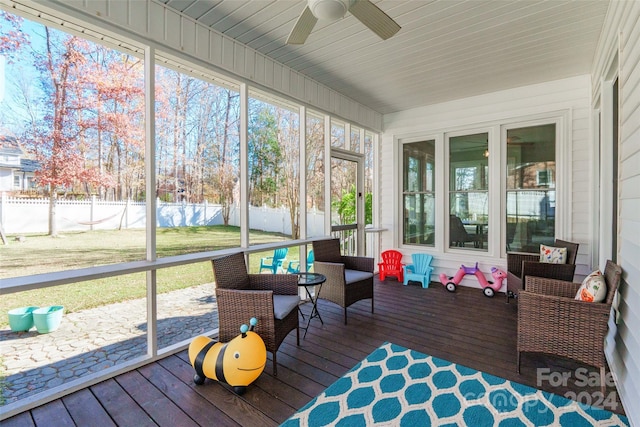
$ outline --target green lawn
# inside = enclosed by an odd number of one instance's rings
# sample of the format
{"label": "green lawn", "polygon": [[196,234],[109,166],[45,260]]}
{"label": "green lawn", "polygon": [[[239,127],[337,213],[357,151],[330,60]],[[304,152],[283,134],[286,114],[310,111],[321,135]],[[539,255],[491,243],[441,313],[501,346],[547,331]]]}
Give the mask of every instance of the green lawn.
{"label": "green lawn", "polygon": [[[69,232],[57,238],[41,235],[26,235],[24,241],[20,242],[8,235],[9,245],[0,245],[0,278],[12,277],[126,262],[145,259],[145,230],[140,230]],[[31,306],[64,305],[67,313],[98,306],[146,296],[146,285],[145,272],[5,295],[0,298],[0,313],[5,313],[12,308]],[[157,258],[176,255],[216,250],[240,246],[240,228],[228,226],[201,226],[196,227],[162,228],[157,230]],[[210,261],[159,270],[157,274],[158,293],[162,293],[214,281]],[[250,244],[255,244],[287,240],[283,235],[253,231],[250,235]],[[255,253],[250,256],[251,271],[257,272],[260,257],[271,253]],[[0,327],[5,327],[9,324],[6,314],[0,316]]]}

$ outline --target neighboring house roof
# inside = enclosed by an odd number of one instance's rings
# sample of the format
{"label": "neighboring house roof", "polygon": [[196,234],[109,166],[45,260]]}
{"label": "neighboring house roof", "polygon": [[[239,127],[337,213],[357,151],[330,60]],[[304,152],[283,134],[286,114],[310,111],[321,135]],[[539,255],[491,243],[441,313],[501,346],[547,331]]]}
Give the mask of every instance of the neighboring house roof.
{"label": "neighboring house roof", "polygon": [[38,161],[29,159],[21,159],[21,164],[20,171],[23,172],[34,172],[40,169],[40,165]]}
{"label": "neighboring house roof", "polygon": [[15,137],[3,135],[0,135],[0,153],[17,155],[19,156],[23,154],[23,152],[19,145],[17,140]]}
{"label": "neighboring house roof", "polygon": [[15,137],[3,135],[0,135],[0,155],[7,156],[15,160],[13,162],[0,160],[0,168],[16,170],[20,172],[32,173],[40,168],[39,162],[35,160],[22,158],[24,153]]}

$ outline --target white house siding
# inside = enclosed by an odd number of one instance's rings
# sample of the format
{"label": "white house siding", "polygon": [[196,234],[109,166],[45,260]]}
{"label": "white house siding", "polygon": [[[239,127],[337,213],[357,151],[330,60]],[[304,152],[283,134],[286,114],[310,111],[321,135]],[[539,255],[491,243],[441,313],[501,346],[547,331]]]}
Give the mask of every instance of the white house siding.
{"label": "white house siding", "polygon": [[[618,234],[617,260],[623,270],[623,282],[620,287],[619,316],[617,326],[612,319],[610,323],[610,333],[607,339],[607,357],[615,378],[626,411],[633,425],[640,425],[640,344],[640,72],[640,1],[612,1],[610,6],[593,67],[594,103],[596,107],[601,88],[601,81],[606,78],[617,52],[618,58],[618,70],[620,117],[619,149]],[[600,210],[611,210],[609,206],[601,205]]]}
{"label": "white house siding", "polygon": [[[488,237],[493,240],[488,252],[462,251],[449,251],[445,246],[443,221],[448,215],[445,202],[446,190],[443,186],[443,161],[447,156],[441,152],[435,156],[441,161],[436,164],[436,185],[443,192],[436,203],[439,208],[437,226],[441,233],[435,248],[412,246],[402,246],[401,213],[401,158],[398,140],[409,138],[444,138],[445,132],[467,129],[489,128],[493,130],[489,144],[499,144],[499,126],[510,122],[562,116],[561,135],[558,158],[558,180],[564,180],[558,187],[558,217],[560,232],[559,237],[580,243],[576,278],[580,279],[591,271],[591,241],[593,213],[589,208],[591,201],[591,188],[585,179],[588,175],[593,148],[590,132],[591,97],[589,76],[585,75],[572,78],[512,89],[420,108],[384,116],[384,132],[381,139],[380,163],[380,199],[389,202],[382,205],[380,215],[382,228],[388,229],[382,236],[381,250],[397,247],[407,256],[412,252],[424,251],[434,255],[434,280],[439,273],[453,274],[462,263],[467,265],[478,261],[482,271],[488,272],[491,266],[506,267],[500,236],[493,234]],[[490,215],[501,216],[504,210],[500,207],[502,202],[500,193],[494,191],[491,197]],[[462,283],[478,288],[477,282],[471,278]],[[494,163],[494,171],[499,163]],[[500,223],[499,218],[493,225]]]}
{"label": "white house siding", "polygon": [[0,168],[0,191],[14,191],[14,186],[13,169],[6,168],[8,169]]}
{"label": "white house siding", "polygon": [[16,8],[22,12],[32,10],[47,11],[53,15],[64,13],[66,19],[75,18],[84,26],[88,25],[102,33],[114,33],[116,39],[124,35],[134,41],[151,44],[158,49],[180,58],[184,58],[202,65],[206,68],[222,70],[226,75],[244,81],[257,83],[270,90],[322,111],[378,132],[382,126],[381,114],[265,56],[254,50],[183,15],[161,3],[150,0],[125,1],[121,0],[50,0],[46,2],[26,0],[13,0],[8,3],[20,5]]}

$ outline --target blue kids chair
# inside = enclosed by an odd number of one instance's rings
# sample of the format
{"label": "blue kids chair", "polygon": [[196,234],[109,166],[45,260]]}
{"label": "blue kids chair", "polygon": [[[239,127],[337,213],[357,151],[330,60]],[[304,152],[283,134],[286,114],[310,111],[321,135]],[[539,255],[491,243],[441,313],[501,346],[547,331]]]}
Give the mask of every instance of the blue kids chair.
{"label": "blue kids chair", "polygon": [[422,253],[416,253],[411,255],[413,264],[411,264],[404,266],[404,285],[407,285],[409,281],[417,281],[421,282],[423,288],[429,288],[430,278],[433,269],[430,265],[434,256]]}
{"label": "blue kids chair", "polygon": [[[294,260],[290,261],[287,267],[287,273],[299,273],[300,271],[300,264],[299,260]],[[308,272],[311,268],[313,266],[314,258],[314,254],[312,249],[308,254],[306,271]]]}
{"label": "blue kids chair", "polygon": [[288,248],[281,248],[274,250],[273,256],[261,258],[259,272],[263,272],[263,269],[271,270],[272,274],[277,274],[279,269],[281,269],[284,261],[288,252]]}

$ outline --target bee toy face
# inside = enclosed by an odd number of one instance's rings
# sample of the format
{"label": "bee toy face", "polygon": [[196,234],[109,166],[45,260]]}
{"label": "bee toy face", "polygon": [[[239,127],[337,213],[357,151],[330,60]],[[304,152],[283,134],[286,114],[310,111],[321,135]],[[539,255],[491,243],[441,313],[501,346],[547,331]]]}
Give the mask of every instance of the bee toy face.
{"label": "bee toy face", "polygon": [[235,386],[247,386],[256,379],[262,372],[265,366],[266,360],[266,348],[263,341],[257,333],[250,331],[244,336],[239,336],[228,342],[223,361],[225,378],[228,384]]}
{"label": "bee toy face", "polygon": [[264,369],[266,362],[266,347],[260,336],[243,325],[241,329],[241,334],[226,344],[214,341],[207,337],[201,336],[195,338],[189,346],[189,359],[196,372],[194,379],[195,384],[202,384],[208,378],[231,385],[240,395],[246,387],[258,378]]}

